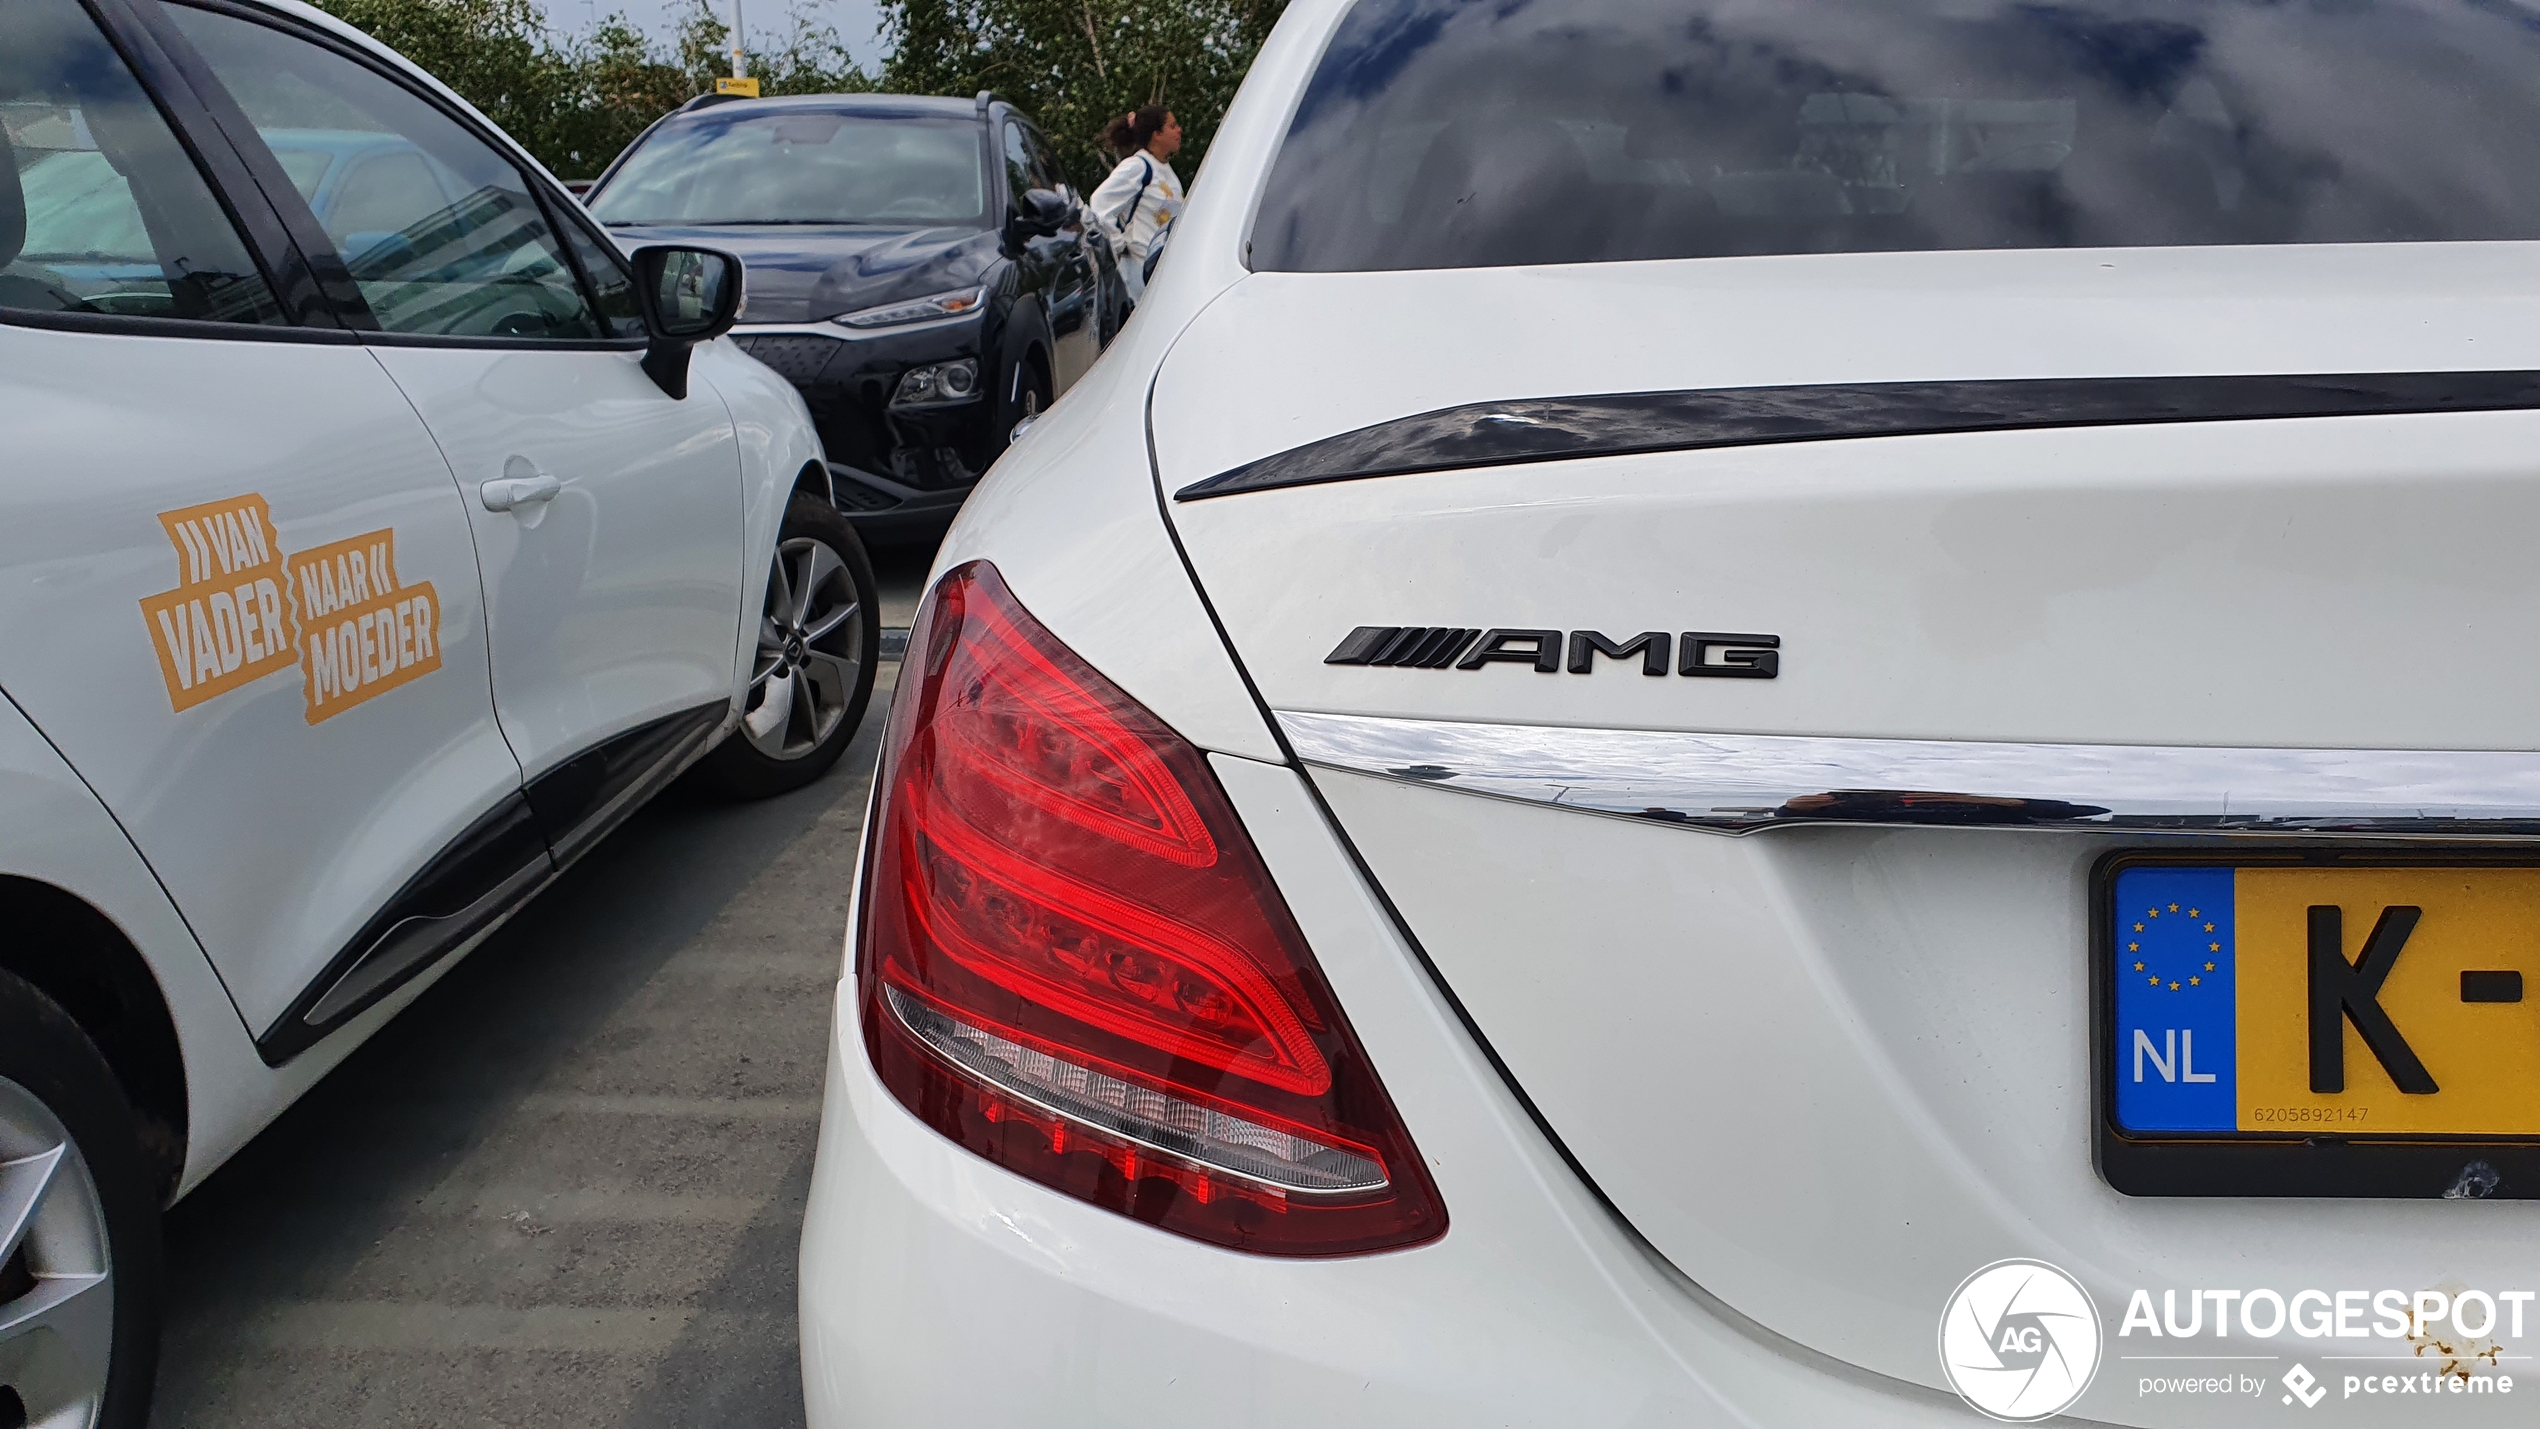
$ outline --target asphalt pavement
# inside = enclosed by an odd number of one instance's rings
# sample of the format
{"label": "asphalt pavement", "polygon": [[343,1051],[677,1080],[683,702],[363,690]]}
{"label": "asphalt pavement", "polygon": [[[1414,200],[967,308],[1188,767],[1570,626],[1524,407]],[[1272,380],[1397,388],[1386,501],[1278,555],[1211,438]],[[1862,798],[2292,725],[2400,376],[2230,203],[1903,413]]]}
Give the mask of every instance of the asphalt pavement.
{"label": "asphalt pavement", "polygon": [[[346,1429],[350,1426],[788,1426],[802,1423],[795,1321],[795,1250],[812,1160],[852,865],[878,736],[896,667],[886,662],[858,740],[826,779],[761,804],[706,803],[673,790],[610,837],[169,1214],[170,1308],[154,1424],[162,1429]],[[879,552],[886,625],[906,626],[925,567],[925,551]]]}

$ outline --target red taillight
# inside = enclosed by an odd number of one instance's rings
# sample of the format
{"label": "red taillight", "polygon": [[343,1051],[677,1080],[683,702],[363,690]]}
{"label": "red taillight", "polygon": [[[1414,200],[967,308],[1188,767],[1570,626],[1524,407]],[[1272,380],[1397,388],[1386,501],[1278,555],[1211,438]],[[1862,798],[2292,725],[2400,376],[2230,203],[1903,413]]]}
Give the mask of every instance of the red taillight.
{"label": "red taillight", "polygon": [[1061,645],[1016,602],[990,564],[973,561],[944,577],[913,630],[884,746],[880,823],[869,852],[858,968],[863,1036],[883,1083],[919,1118],[986,1158],[1077,1198],[1213,1244],[1279,1255],[1348,1255],[1415,1245],[1443,1234],[1445,1211],[1406,1133],[1203,755]]}

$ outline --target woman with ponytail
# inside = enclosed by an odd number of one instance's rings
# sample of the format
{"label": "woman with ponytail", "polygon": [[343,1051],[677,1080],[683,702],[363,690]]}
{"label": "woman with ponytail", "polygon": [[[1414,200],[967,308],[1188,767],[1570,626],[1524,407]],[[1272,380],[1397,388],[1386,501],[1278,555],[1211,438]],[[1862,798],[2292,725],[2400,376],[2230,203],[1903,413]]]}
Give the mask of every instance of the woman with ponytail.
{"label": "woman with ponytail", "polygon": [[1104,141],[1123,158],[1092,195],[1088,204],[1111,237],[1132,301],[1142,297],[1147,255],[1157,236],[1183,207],[1183,185],[1167,161],[1181,147],[1182,131],[1175,116],[1161,106],[1152,106],[1123,115],[1108,126]]}

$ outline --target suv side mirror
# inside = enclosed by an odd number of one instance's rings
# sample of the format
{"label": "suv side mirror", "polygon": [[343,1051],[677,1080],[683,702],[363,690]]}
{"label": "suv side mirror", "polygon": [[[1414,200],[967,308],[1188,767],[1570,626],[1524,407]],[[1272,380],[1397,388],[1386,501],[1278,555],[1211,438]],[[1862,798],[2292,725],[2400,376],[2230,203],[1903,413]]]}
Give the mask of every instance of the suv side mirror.
{"label": "suv side mirror", "polygon": [[656,244],[633,252],[637,293],[651,341],[643,361],[644,370],[673,399],[685,399],[691,349],[730,330],[738,316],[744,295],[744,267],[737,257],[717,250]]}
{"label": "suv side mirror", "polygon": [[1065,228],[1073,215],[1074,208],[1063,195],[1049,189],[1037,188],[1026,191],[1019,196],[1008,222],[1009,235],[1016,241],[1052,236]]}

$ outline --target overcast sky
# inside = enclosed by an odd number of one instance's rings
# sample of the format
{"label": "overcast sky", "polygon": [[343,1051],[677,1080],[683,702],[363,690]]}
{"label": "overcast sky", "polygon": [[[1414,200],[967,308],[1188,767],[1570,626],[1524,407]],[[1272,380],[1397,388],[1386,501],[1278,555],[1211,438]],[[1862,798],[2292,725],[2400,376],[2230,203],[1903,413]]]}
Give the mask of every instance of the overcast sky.
{"label": "overcast sky", "polygon": [[[586,32],[598,17],[617,9],[656,40],[667,42],[675,31],[676,20],[694,0],[538,0],[557,30],[575,33]],[[869,73],[877,71],[882,53],[878,37],[880,14],[876,0],[810,0],[804,7],[836,30],[854,57]],[[782,32],[786,22],[786,0],[742,0],[744,25],[753,49]],[[732,0],[711,0],[718,13],[728,18]]]}

